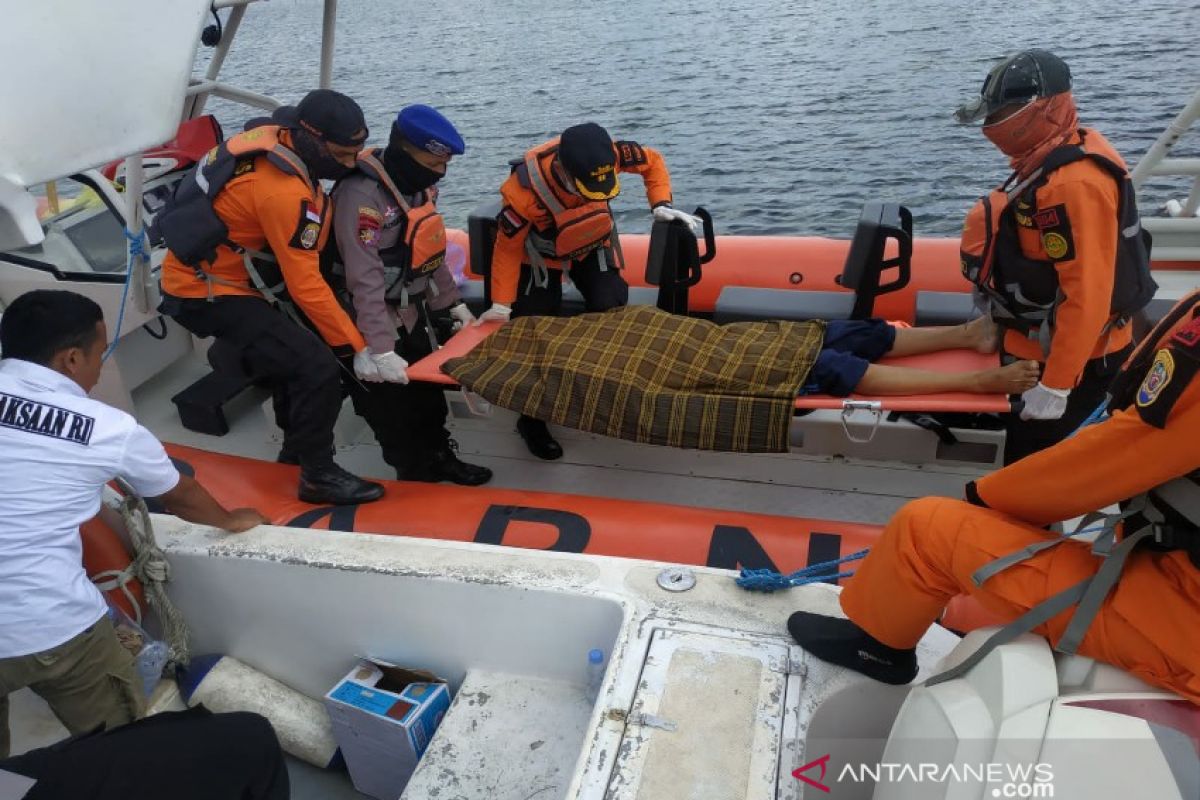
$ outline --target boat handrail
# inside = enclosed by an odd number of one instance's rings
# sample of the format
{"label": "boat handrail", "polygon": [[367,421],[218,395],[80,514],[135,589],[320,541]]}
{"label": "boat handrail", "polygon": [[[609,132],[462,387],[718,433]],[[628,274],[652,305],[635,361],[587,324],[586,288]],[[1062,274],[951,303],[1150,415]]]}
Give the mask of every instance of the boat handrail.
{"label": "boat handrail", "polygon": [[1193,183],[1185,201],[1169,200],[1163,207],[1166,216],[1143,216],[1142,223],[1154,238],[1153,257],[1158,261],[1195,261],[1200,259],[1200,157],[1169,157],[1169,153],[1179,140],[1200,118],[1200,89],[1160,135],[1132,170],[1131,175],[1135,188],[1139,188],[1151,177],[1190,177]]}

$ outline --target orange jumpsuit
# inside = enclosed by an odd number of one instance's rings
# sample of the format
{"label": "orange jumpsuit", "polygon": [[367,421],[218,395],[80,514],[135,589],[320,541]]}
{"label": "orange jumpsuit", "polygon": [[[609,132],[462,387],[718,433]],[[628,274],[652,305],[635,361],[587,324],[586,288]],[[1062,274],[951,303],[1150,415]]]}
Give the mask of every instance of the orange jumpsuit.
{"label": "orange jumpsuit", "polygon": [[[1200,380],[1192,380],[1170,411],[1163,429],[1147,424],[1132,406],[1048,450],[1043,450],[978,481],[975,491],[987,508],[952,499],[926,498],[907,503],[895,516],[841,596],[842,607],[849,618],[876,639],[894,648],[912,648],[955,594],[968,593],[1006,620],[1013,619],[1048,597],[1094,574],[1100,563],[1087,542],[1065,542],[995,575],[977,588],[970,575],[990,561],[1053,535],[1041,527],[1116,503],[1200,468]],[[1159,552],[1141,548],[1134,551],[1079,647],[1078,652],[1116,666],[1200,704],[1200,572],[1183,551]],[[1057,643],[1074,609],[1062,613],[1034,631]]]}
{"label": "orange jumpsuit", "polygon": [[[526,260],[525,246],[531,226],[543,231],[552,227],[553,217],[540,202],[533,190],[522,185],[515,171],[501,186],[503,207],[490,270],[490,295],[492,302],[512,306],[518,296],[521,267]],[[654,149],[626,141],[614,142],[618,171],[642,175],[650,207],[671,202],[672,197],[669,174],[661,154]],[[568,208],[574,208],[593,202],[564,189],[555,176],[551,175],[546,180],[561,203]]]}
{"label": "orange jumpsuit", "polygon": [[[1079,381],[1088,360],[1122,350],[1131,343],[1131,325],[1101,333],[1109,320],[1118,242],[1118,188],[1113,176],[1092,160],[1084,158],[1054,170],[1037,192],[1033,205],[1020,198],[1014,201],[1019,241],[1023,255],[1033,260],[1052,261],[1064,299],[1057,307],[1049,357],[1044,355],[1040,343],[1012,330],[1006,332],[1003,345],[1005,351],[1021,359],[1044,361],[1042,384],[1054,389],[1072,389]],[[1088,131],[1089,143],[1118,164],[1125,163],[1097,131]],[[1081,140],[1077,134],[1064,144],[1078,144]]]}
{"label": "orange jumpsuit", "polygon": [[[215,198],[213,208],[228,227],[231,240],[251,250],[269,249],[277,259],[291,298],[331,347],[349,346],[358,351],[366,347],[365,341],[320,274],[319,254],[328,236],[330,200],[317,182],[313,190],[303,178],[286,173],[271,163],[265,154],[254,159],[252,168],[236,173]],[[251,285],[240,254],[227,247],[220,247],[216,259],[206,270],[221,281],[212,283],[213,295],[262,296]],[[180,298],[207,298],[209,283],[196,275],[195,271],[168,252],[162,267],[161,280],[164,293]],[[319,218],[320,234],[314,242],[303,235],[313,217]],[[291,147],[290,133],[281,130],[278,141],[286,147]]]}

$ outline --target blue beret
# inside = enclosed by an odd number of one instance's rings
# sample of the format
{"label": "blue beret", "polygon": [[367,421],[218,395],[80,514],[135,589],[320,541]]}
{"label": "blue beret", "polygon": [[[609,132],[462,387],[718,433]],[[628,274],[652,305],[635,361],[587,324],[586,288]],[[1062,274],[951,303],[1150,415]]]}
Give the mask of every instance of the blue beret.
{"label": "blue beret", "polygon": [[465,143],[453,124],[434,108],[426,105],[417,104],[407,106],[400,111],[394,124],[407,141],[418,147],[438,156],[461,155],[465,150]]}

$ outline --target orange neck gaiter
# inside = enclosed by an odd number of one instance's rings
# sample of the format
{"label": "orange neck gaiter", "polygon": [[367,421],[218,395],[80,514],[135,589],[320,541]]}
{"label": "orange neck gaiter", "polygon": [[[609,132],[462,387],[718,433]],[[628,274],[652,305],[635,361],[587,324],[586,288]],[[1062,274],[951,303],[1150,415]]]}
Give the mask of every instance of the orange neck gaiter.
{"label": "orange neck gaiter", "polygon": [[1036,100],[1005,120],[982,128],[985,137],[1010,158],[1011,166],[1022,180],[1037,168],[1051,151],[1069,139],[1079,127],[1077,110],[1071,93],[1067,92]]}

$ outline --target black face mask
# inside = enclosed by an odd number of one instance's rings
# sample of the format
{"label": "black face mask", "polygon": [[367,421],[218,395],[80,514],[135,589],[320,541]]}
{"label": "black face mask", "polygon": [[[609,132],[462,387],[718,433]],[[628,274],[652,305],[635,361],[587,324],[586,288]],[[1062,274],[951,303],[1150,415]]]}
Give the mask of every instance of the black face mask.
{"label": "black face mask", "polygon": [[403,195],[413,195],[431,187],[443,177],[443,173],[428,168],[421,164],[400,146],[389,146],[384,152],[384,164],[388,173]]}
{"label": "black face mask", "polygon": [[296,129],[292,134],[294,149],[307,166],[311,177],[315,180],[323,179],[336,180],[350,173],[354,169],[344,165],[331,155],[328,149],[321,140],[304,130]]}

